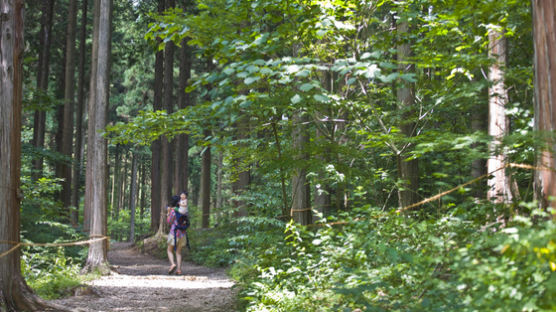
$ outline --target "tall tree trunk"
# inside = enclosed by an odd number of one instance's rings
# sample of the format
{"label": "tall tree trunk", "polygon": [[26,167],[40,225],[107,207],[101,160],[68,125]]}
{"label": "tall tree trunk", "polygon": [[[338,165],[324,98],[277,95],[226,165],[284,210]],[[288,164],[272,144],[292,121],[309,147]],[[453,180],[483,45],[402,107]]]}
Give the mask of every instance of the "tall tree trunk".
{"label": "tall tree trunk", "polygon": [[136,153],[133,153],[132,158],[132,172],[131,179],[130,212],[130,236],[129,241],[134,243],[135,233],[135,216],[137,191],[137,167],[138,163]]}
{"label": "tall tree trunk", "polygon": [[[156,139],[151,145],[152,158],[151,173],[151,229],[153,232],[159,229],[161,215],[161,204],[162,200],[161,185],[161,148],[162,146],[161,139]],[[153,103],[153,111],[162,110],[163,83],[164,71],[164,51],[157,51],[155,58],[154,96]],[[164,10],[164,0],[158,0],[158,13],[161,14]],[[161,39],[157,39],[157,43],[160,43]]]}
{"label": "tall tree trunk", "polygon": [[140,219],[143,220],[145,208],[146,200],[146,184],[145,186],[146,178],[146,164],[143,162],[141,162],[141,173],[140,188],[141,192],[140,197],[140,205],[139,203],[140,209]]}
{"label": "tall tree trunk", "polygon": [[286,175],[284,166],[282,164],[283,155],[281,146],[280,137],[278,133],[277,124],[276,120],[272,120],[272,126],[274,141],[277,151],[277,159],[280,164],[279,171],[280,175],[281,189],[282,204],[281,211],[283,218],[289,217],[288,212],[289,207],[287,194],[286,187]]}
{"label": "tall tree trunk", "polygon": [[39,297],[35,296],[21,275],[21,264],[20,253],[17,247],[11,244],[6,244],[5,241],[20,243],[20,206],[21,132],[23,53],[23,0],[0,0],[0,121],[0,173],[0,199],[0,240],[4,242],[0,243],[0,253],[12,251],[0,258],[0,309],[8,311],[21,311],[25,310],[34,311],[54,309],[48,306]]}
{"label": "tall tree trunk", "polygon": [[218,153],[217,162],[217,176],[216,199],[215,205],[216,217],[217,224],[220,220],[222,211],[223,195],[223,159],[224,155],[222,150]]}
{"label": "tall tree trunk", "polygon": [[[111,188],[110,195],[109,205],[111,213],[111,217],[114,218],[114,209],[113,211],[115,198],[116,184],[116,166],[111,166],[113,167],[112,171],[111,180],[110,190]],[[117,162],[118,155],[115,155],[114,158],[115,158],[115,162]]]}
{"label": "tall tree trunk", "polygon": [[[316,210],[325,218],[331,214],[331,186],[325,182],[325,170],[319,170],[318,175],[318,182],[314,187],[314,205]],[[326,130],[327,126],[325,122],[317,124],[317,127],[315,137],[315,142],[317,146],[321,146],[327,144],[326,138],[322,129]],[[334,75],[329,71],[321,78],[323,79],[322,83],[326,88],[328,92],[333,93],[334,91]],[[329,159],[331,152],[327,146],[324,151],[316,155],[316,157],[321,163],[320,168],[324,168],[325,164],[329,164]],[[313,221],[317,221],[317,216],[313,216]],[[325,117],[320,114],[316,117],[320,118]]]}
{"label": "tall tree trunk", "polygon": [[[207,145],[202,153],[201,168],[201,182],[200,180],[201,188],[200,192],[201,194],[201,199],[202,221],[202,228],[206,228],[210,227],[210,199],[211,177],[211,149],[210,145]],[[211,131],[205,130],[204,137],[209,137]]]}
{"label": "tall tree trunk", "polygon": [[[403,182],[403,186],[398,191],[399,205],[402,207],[416,203],[418,199],[417,193],[419,181],[419,169],[417,159],[409,160],[407,155],[412,145],[406,144],[399,155],[397,155],[397,163],[399,179]],[[398,86],[396,91],[397,99],[401,109],[406,111],[404,120],[400,126],[401,132],[407,137],[411,137],[415,135],[415,123],[407,120],[413,120],[414,93],[413,86],[407,82],[403,82]],[[411,47],[408,41],[409,33],[409,27],[406,20],[398,25],[398,34],[400,43],[397,45],[398,69],[401,73],[411,72],[414,68],[413,64],[408,63],[411,55]]]}
{"label": "tall tree trunk", "polygon": [[[90,193],[91,205],[91,225],[90,238],[106,236],[107,232],[107,199],[106,192],[107,170],[107,143],[101,132],[106,127],[109,96],[110,55],[111,47],[111,30],[112,0],[96,0],[100,2],[98,34],[98,49],[97,53],[98,57],[95,88],[90,91],[96,93],[93,109],[94,117],[89,119],[90,123],[92,119],[94,123],[93,131],[89,135],[89,147],[92,152],[91,162],[87,165],[91,167],[91,184],[86,185],[86,192]],[[107,241],[98,241],[90,244],[85,270],[91,270],[98,269],[104,273],[108,273],[109,269],[107,259]]]}
{"label": "tall tree trunk", "polygon": [[126,205],[125,199],[126,197],[128,183],[127,182],[127,173],[129,172],[128,165],[129,164],[127,154],[128,156],[128,151],[124,151],[122,156],[123,168],[123,169],[120,176],[120,182],[118,196],[118,209],[116,217],[119,217],[119,213],[120,209],[122,211],[126,209],[125,205]]}
{"label": "tall tree trunk", "polygon": [[[161,201],[159,204],[160,208],[167,206],[172,190],[171,186],[172,178],[172,147],[170,142],[166,136],[162,136],[161,141]],[[172,41],[170,41],[165,44],[164,52],[163,103],[163,108],[169,115],[173,110],[173,75],[174,53],[174,45]],[[159,225],[159,233],[168,233],[168,224],[163,220],[164,214],[161,214],[161,221]],[[165,0],[165,10],[175,7],[175,0]]]}
{"label": "tall tree trunk", "polygon": [[[544,135],[551,134],[545,141],[546,145],[545,149],[537,157],[537,165],[549,168],[556,168],[556,142],[554,141],[553,134],[556,127],[556,87],[553,82],[556,81],[556,38],[554,34],[556,33],[556,4],[550,0],[532,0],[534,49],[535,53],[534,59],[535,79],[535,129],[541,131]],[[536,172],[535,181],[535,192],[538,199],[542,206],[556,208],[556,203],[549,197],[556,197],[556,173],[551,170],[542,170]],[[556,212],[553,217],[556,218]]]}
{"label": "tall tree trunk", "polygon": [[[48,85],[48,80],[50,64],[50,53],[52,26],[54,1],[55,0],[44,0],[43,4],[41,20],[40,43],[40,49],[38,62],[37,85],[37,90],[42,93],[39,97],[47,93]],[[33,145],[37,148],[43,148],[45,143],[46,112],[43,110],[37,110],[34,114]],[[38,157],[33,160],[33,179],[36,180],[42,176],[43,166],[43,161],[42,157]]]}
{"label": "tall tree trunk", "polygon": [[506,161],[504,151],[500,150],[503,137],[509,132],[509,122],[506,113],[505,107],[508,102],[507,91],[504,84],[504,68],[506,64],[506,40],[503,34],[498,31],[491,30],[488,35],[489,39],[489,55],[496,60],[491,66],[489,70],[489,80],[493,83],[489,90],[489,112],[488,133],[493,139],[490,146],[490,153],[491,155],[487,161],[487,168],[489,173],[496,170],[492,175],[493,177],[488,180],[488,185],[487,198],[491,200],[495,203],[511,202],[512,196],[510,186],[510,182],[505,169],[497,170],[505,165]]}
{"label": "tall tree trunk", "polygon": [[[77,0],[70,0],[68,11],[68,22],[66,34],[66,55],[64,80],[65,84],[64,89],[63,125],[62,138],[62,144],[61,148],[62,154],[70,158],[72,157],[73,137],[73,120],[74,108],[75,86],[75,56],[77,5]],[[71,173],[72,166],[68,163],[64,163],[61,168],[64,181],[62,185],[61,199],[65,208],[69,210],[70,221],[74,227],[77,226],[77,220],[71,217],[74,213],[71,207],[71,195],[72,183],[71,179],[72,175]]]}
{"label": "tall tree trunk", "polygon": [[[188,191],[188,162],[189,140],[189,136],[186,134],[180,134],[177,138],[175,164],[175,176],[174,180],[175,192]],[[179,50],[180,71],[179,72],[179,85],[177,95],[177,100],[179,109],[183,109],[192,105],[190,93],[185,93],[185,89],[190,78],[191,74],[191,49],[187,44],[186,40],[183,40],[181,44],[182,46]]]}
{"label": "tall tree trunk", "polygon": [[[480,103],[476,105],[471,113],[471,129],[475,132],[481,132],[483,133],[487,131],[487,112],[486,114],[487,107],[484,103],[482,104]],[[486,163],[486,159],[476,159],[472,161],[471,168],[471,175],[473,178],[477,178],[487,173]],[[478,199],[485,198],[485,186],[486,186],[483,180],[476,183],[472,186],[473,190],[473,196]],[[477,148],[479,143],[473,145],[473,148]]]}
{"label": "tall tree trunk", "polygon": [[[315,185],[314,192],[314,204],[317,211],[321,213],[324,218],[325,218],[331,214],[331,195],[330,197],[331,190],[329,185],[323,184],[324,178],[324,172],[318,172],[319,183]],[[326,156],[329,153],[322,153],[321,155],[317,156],[323,164],[327,162]],[[324,139],[321,131],[317,129],[316,132],[316,140],[317,142]],[[315,220],[316,222],[316,216],[313,216]]]}
{"label": "tall tree trunk", "polygon": [[292,144],[295,155],[295,168],[292,180],[292,204],[290,216],[292,217],[294,221],[300,224],[305,225],[312,223],[312,213],[310,207],[310,186],[307,180],[307,172],[306,163],[309,157],[306,152],[307,146],[309,142],[309,137],[303,124],[306,120],[306,118],[302,117],[300,112],[295,112],[292,120],[294,125],[293,136],[293,140]]}
{"label": "tall tree trunk", "polygon": [[93,31],[91,60],[91,69],[89,93],[88,104],[88,115],[87,138],[87,154],[86,177],[86,184],[83,223],[83,228],[84,232],[89,232],[91,225],[91,213],[93,196],[92,189],[87,192],[87,185],[93,185],[92,176],[93,178],[91,165],[93,162],[94,147],[92,146],[93,136],[96,132],[95,127],[95,105],[97,94],[96,90],[97,76],[98,50],[100,0],[94,0],[93,25]]}
{"label": "tall tree trunk", "polygon": [[139,197],[140,197],[139,201],[140,213],[140,219],[142,220],[144,215],[145,207],[146,201],[145,203],[146,196],[145,192],[146,188],[145,181],[146,183],[146,165],[144,161],[143,157],[141,157],[140,162],[141,163],[140,172],[141,175],[139,187],[140,193]]}
{"label": "tall tree trunk", "polygon": [[121,183],[122,176],[121,169],[122,153],[121,149],[119,145],[117,145],[115,155],[115,163],[113,171],[114,178],[113,179],[115,184],[113,188],[114,190],[112,196],[111,205],[112,213],[112,217],[116,220],[118,219],[120,203],[119,200],[120,199],[121,187],[122,181]]}
{"label": "tall tree trunk", "polygon": [[82,153],[83,133],[83,120],[85,77],[85,50],[86,46],[85,42],[86,38],[88,0],[82,0],[80,38],[80,44],[78,73],[77,102],[75,119],[76,117],[76,127],[75,140],[73,176],[72,177],[73,185],[71,197],[71,202],[74,209],[71,218],[73,224],[78,224],[79,200],[79,193],[81,186]]}
{"label": "tall tree trunk", "polygon": [[[237,170],[237,178],[232,184],[232,192],[237,196],[243,195],[241,194],[246,191],[250,184],[251,176],[250,169],[248,165],[243,164],[241,159],[234,159],[235,167],[236,172]],[[235,123],[236,139],[239,140],[238,146],[240,149],[245,147],[245,145],[242,141],[248,136],[249,128],[248,117],[243,116]],[[235,208],[234,213],[234,217],[244,217],[248,215],[247,207],[244,201],[238,200],[233,201]]]}

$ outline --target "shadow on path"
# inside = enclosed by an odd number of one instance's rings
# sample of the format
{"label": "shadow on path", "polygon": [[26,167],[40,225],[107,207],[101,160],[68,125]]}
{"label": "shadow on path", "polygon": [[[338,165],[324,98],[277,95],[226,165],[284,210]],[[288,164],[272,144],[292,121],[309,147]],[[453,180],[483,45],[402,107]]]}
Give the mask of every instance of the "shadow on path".
{"label": "shadow on path", "polygon": [[199,312],[234,312],[235,294],[232,288],[233,282],[227,278],[224,270],[204,267],[186,261],[182,265],[183,276],[167,275],[169,265],[167,260],[157,259],[148,255],[141,254],[128,243],[116,243],[111,246],[108,256],[110,264],[116,270],[109,276],[104,276],[88,283],[91,287],[92,292],[87,295],[76,296],[52,301],[78,311],[166,311]]}

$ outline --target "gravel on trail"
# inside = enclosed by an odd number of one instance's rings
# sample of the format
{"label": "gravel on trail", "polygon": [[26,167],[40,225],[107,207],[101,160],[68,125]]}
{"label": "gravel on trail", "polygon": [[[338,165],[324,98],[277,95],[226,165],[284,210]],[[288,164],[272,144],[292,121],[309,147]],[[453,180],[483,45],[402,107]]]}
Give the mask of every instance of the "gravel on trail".
{"label": "gravel on trail", "polygon": [[235,284],[228,279],[223,269],[208,268],[184,261],[182,265],[182,275],[168,275],[169,264],[168,260],[158,259],[149,255],[141,254],[130,244],[124,243],[111,244],[111,249],[108,254],[109,262],[114,271],[110,275],[88,282],[85,289],[76,291],[74,296],[51,301],[74,311],[154,311],[209,312],[229,312],[236,311],[235,305],[236,291],[231,287]]}

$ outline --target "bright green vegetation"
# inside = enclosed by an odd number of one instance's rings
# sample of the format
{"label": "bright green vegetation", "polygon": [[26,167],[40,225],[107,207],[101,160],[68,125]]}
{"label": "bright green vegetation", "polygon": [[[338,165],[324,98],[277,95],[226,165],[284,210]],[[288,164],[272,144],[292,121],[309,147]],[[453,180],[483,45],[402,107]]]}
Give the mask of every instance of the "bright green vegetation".
{"label": "bright green vegetation", "polygon": [[[230,273],[240,284],[243,303],[247,311],[351,311],[357,307],[366,311],[555,311],[556,305],[553,299],[556,295],[556,225],[551,221],[541,221],[545,213],[531,210],[533,217],[519,217],[505,227],[489,219],[484,210],[492,211],[493,207],[484,205],[473,208],[472,213],[461,211],[436,218],[418,220],[366,207],[342,216],[342,222],[332,226],[318,223],[310,227],[297,226],[293,223],[283,224],[271,219],[249,218],[236,221],[226,227],[208,232],[193,232],[194,250],[193,259],[209,265],[222,265],[231,264]],[[484,222],[473,220],[478,214],[485,217]]]}
{"label": "bright green vegetation", "polygon": [[[533,170],[509,167],[513,199],[497,205],[486,199],[486,178],[423,205],[399,213],[401,192],[410,190],[423,200],[478,177],[471,167],[485,169],[486,158],[503,153],[507,162],[533,165],[546,139],[555,134],[534,132],[532,20],[529,1],[517,0],[287,0],[201,0],[183,3],[159,16],[156,1],[115,1],[112,76],[108,127],[110,178],[108,232],[115,240],[129,240],[131,218],[128,203],[130,159],[137,155],[147,182],[141,185],[143,219],[135,215],[135,240],[150,234],[150,199],[151,143],[165,134],[170,139],[187,133],[189,141],[188,155],[192,260],[211,266],[228,266],[230,275],[238,281],[244,311],[499,311],[556,311],[556,226],[550,215],[555,211],[538,209]],[[60,181],[55,176],[54,164],[71,161],[48,149],[37,151],[24,143],[22,227],[24,239],[38,243],[83,239],[82,229],[68,226],[68,213],[56,199]],[[80,248],[37,248],[25,250],[22,267],[28,283],[44,296],[52,298],[79,283],[78,272],[87,250]],[[191,76],[184,91],[192,105],[172,112],[153,110],[155,52],[170,41],[188,46]],[[489,54],[489,32],[500,31],[507,41],[507,60],[503,70],[508,99],[505,111],[510,129],[496,149],[488,149],[493,139],[487,134],[489,89],[488,71],[496,61]],[[296,186],[293,181],[304,171],[313,219],[307,226],[289,220]],[[210,148],[212,155],[210,228],[201,230],[201,159]],[[31,112],[35,110],[34,77],[27,75],[23,142],[29,143],[32,136]],[[55,110],[60,101],[50,92],[40,108],[48,111],[47,131],[52,142],[56,125]],[[31,183],[30,159],[40,153],[47,164],[43,179]],[[418,187],[414,190],[400,174],[404,164],[417,167]],[[398,92],[407,87],[415,99],[411,105],[401,105]],[[400,45],[409,44],[411,54],[400,62]],[[239,176],[248,172],[250,181],[238,187]],[[315,202],[323,194],[329,201],[325,207]],[[52,72],[61,71],[61,62],[54,62]],[[62,59],[63,49],[57,49],[53,59]],[[179,72],[177,60],[174,65],[175,86]],[[25,65],[26,72],[33,72],[30,58]],[[295,144],[305,134],[304,144]],[[403,132],[411,124],[412,134]]]}

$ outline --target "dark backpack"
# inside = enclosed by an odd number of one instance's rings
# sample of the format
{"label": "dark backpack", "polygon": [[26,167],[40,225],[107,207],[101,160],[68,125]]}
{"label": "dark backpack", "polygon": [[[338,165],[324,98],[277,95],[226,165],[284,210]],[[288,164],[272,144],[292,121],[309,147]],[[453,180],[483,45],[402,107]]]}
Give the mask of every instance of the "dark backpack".
{"label": "dark backpack", "polygon": [[[186,230],[190,226],[190,222],[189,218],[187,214],[181,214],[178,209],[174,209],[175,213],[177,222],[177,224],[174,231],[181,230]],[[174,233],[174,252],[177,248],[177,233]],[[189,250],[190,250],[189,236],[188,236],[186,232],[186,245]]]}
{"label": "dark backpack", "polygon": [[182,230],[186,230],[190,225],[190,223],[189,218],[187,214],[183,214],[179,213],[178,209],[175,209],[175,212],[177,223],[176,229]]}

